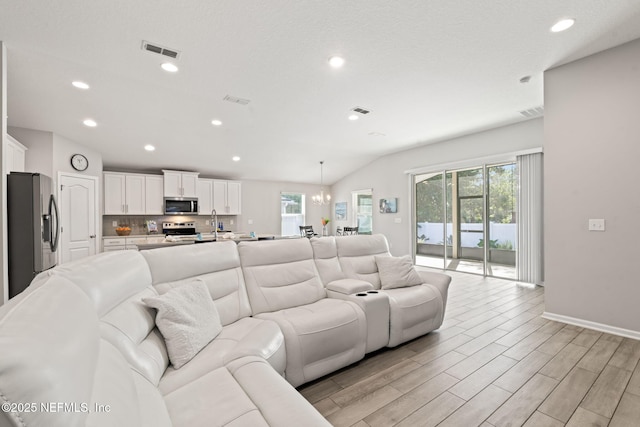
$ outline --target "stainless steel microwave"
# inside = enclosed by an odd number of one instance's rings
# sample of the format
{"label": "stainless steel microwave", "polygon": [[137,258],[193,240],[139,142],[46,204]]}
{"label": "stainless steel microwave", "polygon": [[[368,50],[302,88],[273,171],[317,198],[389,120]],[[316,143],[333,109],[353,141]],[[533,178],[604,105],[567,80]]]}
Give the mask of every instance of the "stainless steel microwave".
{"label": "stainless steel microwave", "polygon": [[164,197],[164,213],[167,215],[189,215],[198,214],[198,199],[196,198]]}

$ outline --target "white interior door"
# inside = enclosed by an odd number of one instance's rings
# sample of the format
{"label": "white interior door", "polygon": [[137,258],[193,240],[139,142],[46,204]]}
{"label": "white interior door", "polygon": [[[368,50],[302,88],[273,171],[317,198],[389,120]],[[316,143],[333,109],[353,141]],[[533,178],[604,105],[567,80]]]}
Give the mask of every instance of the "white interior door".
{"label": "white interior door", "polygon": [[60,263],[72,261],[96,254],[98,241],[96,229],[97,215],[97,177],[61,174],[59,178],[60,192],[60,217],[61,229],[60,252]]}

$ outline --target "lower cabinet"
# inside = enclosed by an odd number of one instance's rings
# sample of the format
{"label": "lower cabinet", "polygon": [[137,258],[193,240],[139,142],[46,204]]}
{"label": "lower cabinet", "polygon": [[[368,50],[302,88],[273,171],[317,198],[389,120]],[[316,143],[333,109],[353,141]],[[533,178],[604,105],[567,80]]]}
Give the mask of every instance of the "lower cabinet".
{"label": "lower cabinet", "polygon": [[103,237],[103,252],[125,250],[138,250],[138,244],[155,243],[164,241],[164,236],[135,236],[131,237]]}
{"label": "lower cabinet", "polygon": [[103,238],[103,252],[122,250],[126,250],[126,238],[122,237],[118,237],[116,238]]}

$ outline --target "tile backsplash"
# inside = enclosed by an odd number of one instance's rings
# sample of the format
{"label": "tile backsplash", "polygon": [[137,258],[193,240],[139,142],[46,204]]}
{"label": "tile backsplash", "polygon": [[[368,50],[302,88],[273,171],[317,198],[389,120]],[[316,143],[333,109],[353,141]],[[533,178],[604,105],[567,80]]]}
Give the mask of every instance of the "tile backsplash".
{"label": "tile backsplash", "polygon": [[[113,222],[116,221],[119,226],[127,225],[131,227],[131,235],[162,234],[162,222],[195,222],[196,232],[207,233],[211,231],[211,226],[205,223],[211,220],[209,216],[164,216],[142,215],[131,216],[109,215],[104,215],[102,227],[103,233],[103,237],[117,236]],[[224,231],[237,231],[238,222],[235,216],[225,216],[218,216],[218,222],[222,222]],[[158,229],[158,233],[149,233],[146,225],[148,221],[155,221]],[[235,222],[231,226],[231,221]]]}

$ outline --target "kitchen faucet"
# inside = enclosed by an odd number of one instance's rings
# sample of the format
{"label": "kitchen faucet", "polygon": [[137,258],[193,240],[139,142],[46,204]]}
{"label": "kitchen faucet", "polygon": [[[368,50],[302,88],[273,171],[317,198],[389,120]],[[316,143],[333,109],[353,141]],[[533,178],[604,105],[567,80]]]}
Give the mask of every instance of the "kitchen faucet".
{"label": "kitchen faucet", "polygon": [[215,209],[212,209],[211,216],[211,220],[212,234],[214,234],[214,237],[217,242],[218,235],[217,231],[218,225],[217,213]]}

